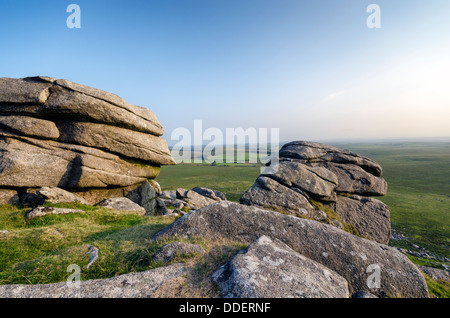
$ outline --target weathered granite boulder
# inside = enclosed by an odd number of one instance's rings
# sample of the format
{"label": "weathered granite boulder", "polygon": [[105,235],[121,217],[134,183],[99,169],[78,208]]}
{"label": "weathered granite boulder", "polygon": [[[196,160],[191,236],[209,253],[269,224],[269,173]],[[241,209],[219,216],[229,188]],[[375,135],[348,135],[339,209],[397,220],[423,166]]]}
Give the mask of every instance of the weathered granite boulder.
{"label": "weathered granite boulder", "polygon": [[162,199],[161,200],[158,196],[155,201],[156,203],[155,210],[156,214],[163,215],[165,215],[169,213],[168,209],[167,209],[165,204]]}
{"label": "weathered granite boulder", "polygon": [[34,117],[46,116],[60,118],[67,117],[73,120],[102,123],[160,136],[164,133],[161,125],[152,111],[148,109],[130,104],[117,95],[94,88],[64,80],[38,76],[20,79],[8,78],[0,78],[0,94],[1,114],[12,115],[28,115]]}
{"label": "weathered granite boulder", "polygon": [[26,213],[25,216],[28,219],[33,219],[37,217],[40,217],[53,214],[56,215],[65,214],[80,213],[84,212],[83,210],[73,209],[64,208],[44,207],[36,207]]}
{"label": "weathered granite boulder", "polygon": [[307,163],[320,162],[322,163],[331,162],[343,164],[351,164],[359,166],[368,172],[380,178],[382,174],[382,169],[380,165],[371,159],[364,157],[350,151],[341,149],[331,146],[315,142],[299,141],[295,141],[286,144],[282,147],[279,154],[280,158],[293,159],[297,161]]}
{"label": "weathered granite boulder", "polygon": [[177,199],[173,199],[171,200],[167,200],[163,202],[167,202],[167,205],[170,205],[177,209],[182,209],[186,206],[189,206],[188,203],[182,200]]}
{"label": "weathered granite boulder", "polygon": [[241,196],[240,203],[248,205],[252,205],[298,216],[307,217],[351,230],[351,232],[384,244],[388,244],[390,236],[390,215],[388,207],[380,201],[366,197],[386,195],[387,189],[387,183],[382,177],[382,167],[372,160],[346,150],[318,143],[297,141],[289,143],[283,146],[279,153],[279,163],[275,172],[269,173],[262,173],[253,186]]}
{"label": "weathered granite boulder", "polygon": [[326,201],[334,201],[335,197],[334,191],[338,183],[338,180],[336,176],[328,170],[322,167],[310,167],[304,164],[292,161],[281,161],[276,173],[268,175],[262,174],[262,176],[266,176],[271,178],[283,185],[290,188],[297,188],[311,196]]}
{"label": "weathered granite boulder", "polygon": [[47,139],[56,140],[60,137],[60,133],[54,122],[47,120],[26,116],[0,116],[0,128],[17,134],[31,137],[35,137]]}
{"label": "weathered granite boulder", "polygon": [[192,190],[182,189],[184,188],[180,188],[176,190],[177,196],[177,198],[195,206],[199,208],[201,208],[217,202],[217,201],[208,197],[202,195]]}
{"label": "weathered granite boulder", "polygon": [[163,199],[171,200],[172,199],[177,199],[177,195],[176,190],[166,190],[161,192],[160,197]]}
{"label": "weathered granite boulder", "polygon": [[70,192],[64,190],[57,187],[43,187],[36,191],[38,192],[36,193],[44,197],[45,201],[47,201],[53,203],[79,203],[83,204],[88,205],[90,204],[85,200]]}
{"label": "weathered granite boulder", "polygon": [[342,222],[353,225],[360,235],[378,242],[385,243],[389,242],[391,225],[390,220],[390,212],[388,206],[382,202],[376,199],[354,195],[347,197],[338,195],[336,203],[328,205],[330,208],[334,210],[337,216]]}
{"label": "weathered granite boulder", "polygon": [[351,164],[343,164],[331,163],[325,162],[327,163],[313,163],[312,165],[316,166],[317,165],[331,171],[336,176],[338,183],[334,190],[339,193],[345,193],[372,196],[384,196],[387,192],[387,182],[380,177],[375,176],[367,172],[359,166]]}
{"label": "weathered granite boulder", "polygon": [[322,265],[307,258],[296,252],[279,240],[273,240],[266,236],[261,236],[259,239],[250,244],[248,248],[240,252],[231,260],[217,270],[213,275],[213,280],[218,283],[224,297],[229,298],[349,298],[348,282],[338,274]]}
{"label": "weathered granite boulder", "polygon": [[163,130],[154,113],[149,109],[129,104],[119,96],[97,89],[65,80],[39,76],[20,79],[0,78],[0,187],[25,192],[27,188],[58,187],[74,192],[127,187],[141,184],[147,180],[157,178],[161,165],[175,164],[165,141],[162,137]]}
{"label": "weathered granite boulder", "polygon": [[124,197],[120,197],[116,198],[112,198],[104,200],[97,204],[97,206],[105,207],[119,211],[129,211],[136,212],[142,215],[146,215],[146,210],[141,206],[135,203],[129,199]]}
{"label": "weathered granite boulder", "polygon": [[168,266],[141,272],[126,274],[117,276],[107,279],[87,280],[79,282],[79,287],[76,286],[76,282],[72,281],[68,283],[64,282],[52,284],[34,285],[0,285],[0,298],[149,298],[165,283],[182,275],[187,271],[183,264],[173,264]]}
{"label": "weathered granite boulder", "polygon": [[167,145],[165,140],[157,136],[109,125],[85,122],[59,121],[58,126],[61,136],[57,139],[66,143],[77,144],[92,147],[131,158],[138,158],[146,162],[161,165],[173,164],[173,160],[167,150]]}
{"label": "weathered granite boulder", "polygon": [[82,198],[88,202],[89,204],[94,205],[105,199],[117,197],[126,197],[130,192],[139,188],[146,182],[142,183],[124,187],[97,188],[90,188],[88,189],[84,188],[70,189],[71,192]]}
{"label": "weathered granite boulder", "polygon": [[[367,291],[379,297],[393,296],[400,297],[428,297],[427,285],[422,275],[415,265],[404,255],[396,249],[356,236],[330,225],[314,221],[226,201],[222,201],[208,206],[185,215],[163,230],[154,235],[152,239],[157,239],[171,236],[188,237],[198,236],[213,239],[221,239],[225,238],[250,243],[264,235],[281,241],[300,254],[336,272],[348,281],[350,294],[356,291]],[[379,284],[369,284],[374,275],[379,275]],[[375,274],[374,266],[380,269]]]}
{"label": "weathered granite boulder", "polygon": [[162,190],[160,184],[156,181],[151,179],[149,180],[148,181],[148,182],[155,191],[158,196],[160,196],[162,194]]}
{"label": "weathered granite boulder", "polygon": [[287,187],[268,177],[260,176],[256,181],[256,183],[246,192],[242,196],[240,200],[242,204],[253,205],[274,210],[281,212],[285,211],[296,216],[309,216],[314,209],[308,200],[307,195],[300,191],[296,191]]}
{"label": "weathered granite boulder", "polygon": [[204,249],[200,245],[184,243],[185,242],[175,242],[164,246],[154,254],[154,261],[159,262],[167,261],[165,262],[171,261],[174,257],[179,256],[198,255],[202,255],[206,253]]}
{"label": "weathered granite boulder", "polygon": [[160,168],[149,165],[137,165],[123,159],[116,155],[94,148],[76,145],[60,143],[52,140],[42,140],[5,133],[0,130],[0,186],[10,187],[27,188],[51,187],[55,186],[69,189],[80,188],[103,188],[111,186],[122,187],[141,183],[150,178],[158,176]]}

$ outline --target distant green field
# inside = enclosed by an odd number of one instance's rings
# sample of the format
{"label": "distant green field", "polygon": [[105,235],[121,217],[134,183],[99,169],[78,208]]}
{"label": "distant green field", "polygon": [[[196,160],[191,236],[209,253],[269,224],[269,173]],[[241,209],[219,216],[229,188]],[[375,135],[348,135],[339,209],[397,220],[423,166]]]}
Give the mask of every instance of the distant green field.
{"label": "distant green field", "polygon": [[[378,198],[390,206],[392,225],[394,229],[414,239],[416,243],[441,256],[450,257],[450,231],[449,227],[450,219],[450,143],[401,143],[393,144],[336,144],[337,147],[350,150],[370,158],[381,164],[384,170],[384,177],[387,181],[389,186],[388,195]],[[160,175],[157,180],[161,185],[163,189],[175,189],[179,187],[190,188],[197,186],[207,187],[225,192],[229,200],[238,201],[241,194],[253,184],[260,172],[260,167],[256,165],[232,164],[227,166],[221,165],[216,166],[206,165],[183,165],[163,167]]]}
{"label": "distant green field", "polygon": [[220,191],[225,193],[228,200],[234,201],[238,201],[243,192],[250,188],[260,173],[260,166],[251,164],[219,165],[215,166],[209,165],[180,164],[175,166],[167,166],[163,167],[160,175],[157,179],[163,190],[174,190],[181,187],[187,189],[191,189],[195,187],[205,187]]}

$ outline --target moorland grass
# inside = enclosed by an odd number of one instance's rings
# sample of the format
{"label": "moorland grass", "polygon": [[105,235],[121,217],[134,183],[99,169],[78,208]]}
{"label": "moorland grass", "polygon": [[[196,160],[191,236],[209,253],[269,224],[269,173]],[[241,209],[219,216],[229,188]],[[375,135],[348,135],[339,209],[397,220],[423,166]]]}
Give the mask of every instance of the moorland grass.
{"label": "moorland grass", "polygon": [[[50,206],[83,209],[83,213],[59,215],[50,215],[29,220],[24,217],[29,209],[6,205],[0,206],[0,230],[5,232],[0,233],[0,284],[45,284],[65,281],[72,272],[67,272],[68,265],[75,264],[81,267],[81,280],[109,278],[117,275],[148,270],[177,262],[186,263],[194,269],[185,275],[183,284],[173,290],[163,289],[161,297],[215,297],[219,295],[217,289],[210,279],[212,272],[247,245],[241,243],[225,240],[213,241],[194,237],[190,239],[175,237],[160,239],[153,241],[151,236],[173,222],[176,218],[159,216],[153,217],[143,216],[133,212],[117,211],[101,207],[84,206],[79,204],[45,204]],[[176,256],[171,262],[157,262],[153,260],[154,254],[164,245],[178,241],[199,244],[208,252],[204,255]],[[99,249],[99,258],[87,270],[86,266],[89,259],[88,248],[91,244]]]}
{"label": "moorland grass", "polygon": [[[149,269],[156,266],[149,257],[156,245],[149,245],[150,237],[155,233],[171,223],[173,219],[161,217],[146,217],[130,212],[121,212],[99,207],[85,207],[87,211],[82,213],[62,215],[50,215],[29,220],[24,217],[27,210],[9,206],[1,206],[0,211],[0,230],[9,231],[0,235],[0,284],[36,283],[46,283],[62,281],[67,277],[66,268],[71,264],[76,264],[81,267],[86,266],[89,256],[86,252],[89,245],[93,245],[100,249],[100,255],[98,261],[88,270],[84,270],[82,279],[101,278],[107,278],[118,274]],[[73,207],[80,208],[76,203]],[[65,203],[64,207],[71,206]]]}

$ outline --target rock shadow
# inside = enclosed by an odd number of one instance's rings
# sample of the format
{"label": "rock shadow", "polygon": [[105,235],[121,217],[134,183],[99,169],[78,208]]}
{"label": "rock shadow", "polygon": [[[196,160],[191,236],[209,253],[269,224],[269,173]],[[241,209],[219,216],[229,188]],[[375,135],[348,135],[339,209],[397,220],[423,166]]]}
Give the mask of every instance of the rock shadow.
{"label": "rock shadow", "polygon": [[77,155],[73,160],[71,160],[67,166],[66,171],[61,178],[58,184],[58,187],[65,188],[75,188],[77,187],[82,175],[82,170],[83,164],[81,155]]}

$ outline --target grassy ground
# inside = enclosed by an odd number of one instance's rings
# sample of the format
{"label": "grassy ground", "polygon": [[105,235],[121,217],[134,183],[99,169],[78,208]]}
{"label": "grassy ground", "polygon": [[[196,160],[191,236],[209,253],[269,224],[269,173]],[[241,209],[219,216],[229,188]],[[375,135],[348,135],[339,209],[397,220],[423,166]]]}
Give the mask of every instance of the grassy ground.
{"label": "grassy ground", "polygon": [[[163,246],[175,240],[151,241],[151,236],[174,221],[174,218],[160,217],[146,217],[130,212],[121,212],[108,209],[75,204],[65,205],[58,204],[53,206],[83,209],[85,213],[62,215],[51,215],[30,220],[25,219],[24,215],[28,209],[21,209],[11,206],[0,206],[0,230],[9,232],[0,234],[0,284],[41,284],[65,281],[71,273],[67,273],[67,267],[72,264],[76,264],[82,268],[81,280],[105,278],[127,273],[147,270],[169,264],[153,261],[153,255]],[[208,278],[214,270],[245,246],[239,243],[221,241],[213,242],[194,237],[191,241],[180,239],[176,241],[183,241],[202,245],[207,252],[205,256],[178,257],[169,263],[186,262],[192,267],[177,290],[177,295],[171,295],[168,289],[158,296],[215,297],[219,294]],[[99,258],[89,269],[85,268],[89,259],[87,251],[91,244],[99,249]]]}
{"label": "grassy ground", "polygon": [[100,249],[100,257],[97,264],[84,272],[84,279],[97,278],[106,278],[122,273],[142,270],[156,266],[148,257],[151,251],[147,242],[151,235],[169,224],[171,220],[162,218],[146,218],[133,213],[119,212],[107,209],[84,206],[77,206],[88,211],[80,214],[60,215],[52,215],[27,221],[24,216],[27,210],[4,206],[0,215],[1,227],[9,232],[0,236],[0,284],[19,283],[44,283],[62,281],[67,277],[66,268],[71,264],[76,264],[82,267],[86,265],[90,255],[86,254],[89,245],[93,245]]}

